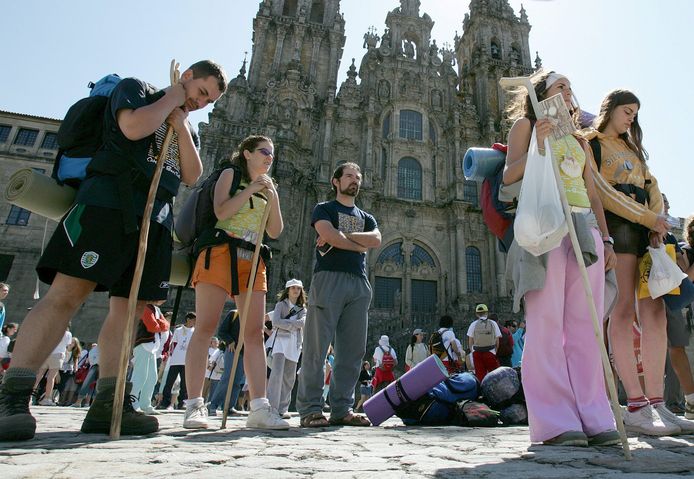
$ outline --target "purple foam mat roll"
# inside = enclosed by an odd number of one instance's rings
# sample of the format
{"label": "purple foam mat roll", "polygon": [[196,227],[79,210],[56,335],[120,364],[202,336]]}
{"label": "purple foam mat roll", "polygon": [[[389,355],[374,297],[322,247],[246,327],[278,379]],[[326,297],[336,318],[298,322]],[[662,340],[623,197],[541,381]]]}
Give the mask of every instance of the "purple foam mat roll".
{"label": "purple foam mat roll", "polygon": [[373,425],[379,425],[395,414],[392,404],[398,407],[403,401],[419,399],[436,385],[448,377],[446,368],[437,356],[431,355],[406,373],[396,381],[392,383],[365,402],[363,406],[364,411]]}

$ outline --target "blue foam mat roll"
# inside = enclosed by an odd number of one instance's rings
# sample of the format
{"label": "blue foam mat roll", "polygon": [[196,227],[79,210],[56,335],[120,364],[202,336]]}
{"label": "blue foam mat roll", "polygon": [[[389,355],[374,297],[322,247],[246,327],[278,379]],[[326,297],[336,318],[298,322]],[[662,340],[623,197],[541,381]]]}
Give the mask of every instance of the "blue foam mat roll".
{"label": "blue foam mat roll", "polygon": [[490,148],[484,148],[472,147],[467,150],[463,159],[463,171],[464,175],[467,180],[483,180],[493,175],[499,166],[505,162],[505,154],[497,150]]}

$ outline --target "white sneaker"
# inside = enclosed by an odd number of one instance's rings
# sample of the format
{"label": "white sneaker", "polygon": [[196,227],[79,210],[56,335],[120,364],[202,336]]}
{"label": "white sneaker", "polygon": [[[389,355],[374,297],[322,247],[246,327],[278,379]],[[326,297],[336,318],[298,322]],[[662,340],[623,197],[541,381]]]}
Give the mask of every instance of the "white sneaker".
{"label": "white sneaker", "polygon": [[678,434],[682,431],[679,426],[669,423],[665,423],[651,406],[648,405],[634,412],[624,411],[623,415],[625,427],[627,431],[641,433],[641,434],[658,436]]}
{"label": "white sneaker", "polygon": [[276,429],[281,430],[290,428],[290,424],[279,416],[278,412],[268,405],[252,411],[249,414],[246,423],[246,427],[258,429]]}
{"label": "white sneaker", "polygon": [[161,415],[161,413],[157,411],[152,407],[148,408],[142,409],[142,412],[147,415],[153,415],[151,416],[157,415]]}
{"label": "white sneaker", "polygon": [[52,399],[48,398],[45,398],[40,401],[39,401],[38,405],[43,406],[56,406],[56,404]]}
{"label": "white sneaker", "polygon": [[195,407],[191,408],[186,407],[184,418],[183,427],[187,429],[204,429],[208,428],[207,408],[203,403]]}
{"label": "white sneaker", "polygon": [[694,403],[685,400],[685,411],[684,415],[686,419],[690,419],[694,420]]}
{"label": "white sneaker", "polygon": [[694,433],[694,421],[683,418],[678,416],[668,409],[664,403],[662,403],[656,406],[655,405],[655,410],[665,424],[670,424],[678,427],[681,429],[681,433],[685,434],[689,434]]}

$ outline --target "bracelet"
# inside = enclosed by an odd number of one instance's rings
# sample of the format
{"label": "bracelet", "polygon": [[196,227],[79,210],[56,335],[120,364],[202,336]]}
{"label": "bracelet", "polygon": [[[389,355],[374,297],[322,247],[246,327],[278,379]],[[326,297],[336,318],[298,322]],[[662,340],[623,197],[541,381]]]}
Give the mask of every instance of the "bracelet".
{"label": "bracelet", "polygon": [[604,244],[609,244],[613,246],[614,246],[614,239],[610,236],[603,236],[603,238],[602,239]]}

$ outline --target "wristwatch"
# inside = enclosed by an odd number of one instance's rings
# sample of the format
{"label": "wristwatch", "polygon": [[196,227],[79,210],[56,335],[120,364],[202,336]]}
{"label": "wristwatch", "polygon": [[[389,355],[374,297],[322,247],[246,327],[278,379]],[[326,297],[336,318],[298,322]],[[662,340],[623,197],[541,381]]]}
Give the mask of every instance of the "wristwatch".
{"label": "wristwatch", "polygon": [[605,236],[602,238],[603,242],[604,243],[609,244],[613,246],[614,246],[614,239],[610,236]]}

